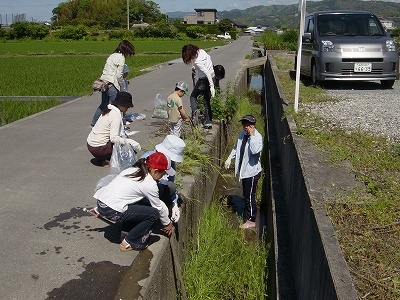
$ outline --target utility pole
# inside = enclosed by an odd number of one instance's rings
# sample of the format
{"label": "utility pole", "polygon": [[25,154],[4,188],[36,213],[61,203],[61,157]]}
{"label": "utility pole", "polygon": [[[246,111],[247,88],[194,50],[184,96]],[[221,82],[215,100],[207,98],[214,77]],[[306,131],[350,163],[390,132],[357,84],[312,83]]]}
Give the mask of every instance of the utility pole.
{"label": "utility pole", "polygon": [[127,30],[131,29],[130,28],[129,23],[129,0],[127,0]]}

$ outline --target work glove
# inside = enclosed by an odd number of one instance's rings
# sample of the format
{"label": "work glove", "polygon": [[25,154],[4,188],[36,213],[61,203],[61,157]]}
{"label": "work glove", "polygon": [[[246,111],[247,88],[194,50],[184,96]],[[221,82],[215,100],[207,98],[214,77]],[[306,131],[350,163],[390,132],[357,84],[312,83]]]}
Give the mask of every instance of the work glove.
{"label": "work glove", "polygon": [[171,221],[175,223],[178,222],[178,221],[180,217],[180,210],[177,203],[174,202],[171,212]]}
{"label": "work glove", "polygon": [[131,139],[127,139],[127,142],[131,145],[133,149],[137,152],[141,151],[141,147],[139,143]]}
{"label": "work glove", "polygon": [[232,159],[229,157],[228,157],[224,164],[225,168],[225,169],[229,169],[231,162]]}
{"label": "work glove", "polygon": [[215,96],[215,90],[214,86],[210,86],[211,97],[214,98]]}

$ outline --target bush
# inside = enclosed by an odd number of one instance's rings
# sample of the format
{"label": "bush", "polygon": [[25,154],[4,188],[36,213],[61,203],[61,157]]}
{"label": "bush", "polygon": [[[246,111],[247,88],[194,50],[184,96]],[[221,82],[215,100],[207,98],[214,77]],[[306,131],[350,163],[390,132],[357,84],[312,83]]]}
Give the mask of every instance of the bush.
{"label": "bush", "polygon": [[276,32],[272,31],[267,31],[263,34],[262,39],[262,41],[264,45],[267,50],[292,50],[292,51],[297,49],[297,46],[298,34],[296,30],[291,29],[286,31],[285,31],[281,34],[277,34]]}
{"label": "bush", "polygon": [[197,38],[201,35],[203,34],[204,35],[206,31],[205,30],[203,27],[197,25],[193,25],[186,28],[186,33],[189,38]]}
{"label": "bush", "polygon": [[24,22],[17,22],[10,25],[11,29],[8,33],[4,33],[3,37],[9,39],[22,39],[26,38],[37,39],[42,39],[47,36],[50,32],[50,31],[49,27],[41,24],[32,23]]}
{"label": "bush", "polygon": [[61,39],[80,40],[84,38],[84,37],[88,35],[88,31],[86,27],[82,25],[74,26],[68,25],[63,27],[60,31],[56,32],[56,36]]}
{"label": "bush", "polygon": [[171,25],[169,25],[165,23],[159,23],[153,26],[152,26],[136,28],[133,33],[135,34],[133,36],[145,38],[143,37],[164,38],[175,38],[177,35],[177,31],[175,27]]}

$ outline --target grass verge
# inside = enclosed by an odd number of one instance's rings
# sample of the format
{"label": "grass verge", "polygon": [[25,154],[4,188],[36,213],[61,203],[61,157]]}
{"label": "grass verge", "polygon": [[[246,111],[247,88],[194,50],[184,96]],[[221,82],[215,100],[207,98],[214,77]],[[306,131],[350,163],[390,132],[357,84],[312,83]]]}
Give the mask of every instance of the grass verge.
{"label": "grass verge", "polygon": [[188,261],[185,266],[184,279],[187,292],[189,299],[238,299],[257,300],[265,298],[265,282],[266,270],[265,266],[267,253],[267,249],[263,246],[263,242],[254,245],[247,243],[242,230],[238,230],[232,229],[231,221],[228,218],[219,203],[213,202],[210,206],[205,208],[204,212],[199,225],[199,231],[197,235],[197,239],[192,243]]}
{"label": "grass verge", "polygon": [[[185,265],[184,278],[186,289],[189,299],[264,299],[266,295],[266,261],[268,249],[264,240],[248,241],[244,231],[233,228],[231,217],[218,201],[213,201],[210,206],[204,208],[203,215],[200,220],[196,239],[190,245],[188,260]],[[238,132],[243,129],[239,120],[243,115],[252,114],[261,121],[261,109],[260,104],[250,100],[254,95],[251,90],[246,97],[238,97],[228,92],[214,99],[213,113],[221,119],[229,119],[232,127],[232,135],[226,148],[226,157],[235,142]],[[191,170],[195,167],[208,166],[212,161],[211,157],[200,150],[205,144],[201,134],[196,129],[191,133],[189,132],[186,138],[185,159],[179,166],[180,170]],[[264,130],[261,122],[257,128],[263,136]],[[260,199],[261,189],[257,189],[257,199]],[[237,179],[228,184],[238,184]],[[258,184],[262,187],[262,178]],[[226,101],[221,101],[222,97]]]}
{"label": "grass verge", "polygon": [[[364,184],[365,188],[354,190],[343,196],[339,196],[329,199],[325,199],[326,208],[334,226],[338,239],[351,273],[360,299],[400,299],[400,239],[400,216],[399,212],[400,186],[400,146],[391,144],[385,139],[366,132],[357,132],[349,133],[341,128],[333,127],[326,121],[319,116],[311,114],[300,108],[299,113],[295,114],[292,107],[286,113],[292,113],[297,125],[297,133],[315,144],[317,148],[323,149],[331,153],[330,161],[334,164],[340,162],[347,161],[351,163],[357,179]],[[294,93],[295,81],[290,78],[289,69],[283,69],[290,64],[283,62],[287,60],[294,61],[294,57],[290,57],[285,54],[274,54],[273,58],[277,60],[277,66],[281,68],[278,75],[284,93],[289,103],[294,103]],[[334,101],[325,95],[322,89],[300,84],[300,101],[305,109],[307,102]]]}

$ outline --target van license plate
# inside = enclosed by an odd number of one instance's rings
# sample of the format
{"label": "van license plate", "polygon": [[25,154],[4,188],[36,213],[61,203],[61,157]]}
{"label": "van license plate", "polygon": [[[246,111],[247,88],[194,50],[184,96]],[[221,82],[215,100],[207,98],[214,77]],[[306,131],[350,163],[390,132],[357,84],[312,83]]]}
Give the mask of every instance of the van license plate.
{"label": "van license plate", "polygon": [[372,64],[370,63],[355,63],[354,66],[354,72],[371,72],[372,66]]}

